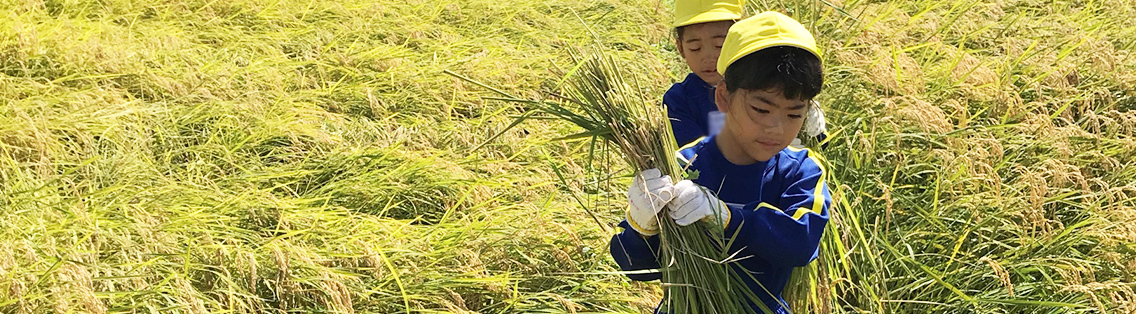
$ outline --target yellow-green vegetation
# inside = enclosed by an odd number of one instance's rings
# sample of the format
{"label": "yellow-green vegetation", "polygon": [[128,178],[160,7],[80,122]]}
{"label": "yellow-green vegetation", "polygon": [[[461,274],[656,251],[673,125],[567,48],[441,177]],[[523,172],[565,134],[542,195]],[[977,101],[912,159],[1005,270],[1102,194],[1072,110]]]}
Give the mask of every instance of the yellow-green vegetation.
{"label": "yellow-green vegetation", "polygon": [[[632,283],[616,271],[606,244],[622,214],[630,172],[614,152],[585,138],[562,139],[581,129],[534,114],[521,124],[509,126],[533,107],[492,99],[496,94],[443,72],[448,70],[524,99],[548,99],[577,48],[598,44],[650,76],[640,84],[658,94],[686,71],[671,44],[668,1],[531,1],[527,0],[413,1],[246,1],[49,0],[1,2],[0,38],[0,312],[358,312],[362,313],[451,312],[645,312],[660,298],[657,284]],[[833,298],[824,312],[1129,313],[1136,310],[1136,97],[1136,3],[1129,1],[913,1],[752,2],[751,8],[782,9],[814,28],[825,55],[827,83],[820,100],[828,115],[831,140],[826,149],[838,202],[815,277],[815,295]]]}

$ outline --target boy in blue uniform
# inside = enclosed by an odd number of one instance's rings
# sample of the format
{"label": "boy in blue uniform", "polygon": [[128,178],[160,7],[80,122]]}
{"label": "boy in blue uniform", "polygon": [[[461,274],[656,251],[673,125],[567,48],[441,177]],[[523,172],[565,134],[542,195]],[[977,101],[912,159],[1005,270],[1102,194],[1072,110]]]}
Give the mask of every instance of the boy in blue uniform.
{"label": "boy in blue uniform", "polygon": [[[680,145],[685,145],[705,136],[715,135],[722,128],[724,115],[715,104],[714,88],[723,78],[716,66],[728,29],[742,17],[742,2],[738,0],[677,0],[675,4],[675,21],[676,47],[691,71],[682,82],[673,84],[665,93],[663,99],[676,141]],[[803,139],[815,138],[818,143],[824,141],[825,122],[819,106],[814,104],[806,116],[806,125],[799,137]],[[792,145],[799,148],[805,146],[798,138]]]}
{"label": "boy in blue uniform", "polygon": [[[740,273],[749,289],[774,313],[790,313],[781,295],[794,267],[804,266],[817,257],[820,238],[827,221],[831,197],[825,181],[825,169],[817,154],[807,149],[797,149],[789,146],[803,126],[813,99],[820,91],[823,81],[818,49],[812,36],[800,23],[780,13],[766,12],[736,23],[730,28],[716,68],[725,75],[714,91],[717,108],[726,115],[721,133],[694,142],[679,153],[691,169],[699,172],[698,178],[673,184],[670,178],[651,168],[637,174],[629,188],[629,207],[626,220],[619,224],[625,229],[611,240],[611,255],[624,271],[658,269],[658,219],[673,219],[680,227],[699,222],[722,225],[726,238],[737,236],[729,250],[741,259],[731,264],[734,271]],[[628,275],[634,280],[652,280],[660,278],[659,272]],[[757,305],[751,305],[755,312],[762,313]]]}

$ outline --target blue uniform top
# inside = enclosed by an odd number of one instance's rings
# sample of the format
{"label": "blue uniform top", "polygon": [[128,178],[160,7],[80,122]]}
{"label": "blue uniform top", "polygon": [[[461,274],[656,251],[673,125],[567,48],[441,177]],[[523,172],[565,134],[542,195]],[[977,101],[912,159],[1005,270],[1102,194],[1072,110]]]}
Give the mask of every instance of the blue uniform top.
{"label": "blue uniform top", "polygon": [[[730,208],[731,216],[725,231],[726,238],[737,236],[730,248],[731,253],[740,251],[738,258],[751,256],[732,264],[734,271],[739,273],[749,288],[775,313],[790,313],[781,296],[794,267],[804,266],[816,258],[822,233],[828,220],[828,208],[831,203],[831,196],[825,181],[825,170],[816,153],[806,149],[786,148],[767,161],[744,166],[735,165],[726,160],[710,136],[680,151],[681,157],[690,164],[689,169],[700,172],[694,182],[712,191]],[[623,271],[658,269],[659,265],[656,260],[659,244],[658,236],[643,238],[624,221],[620,224],[625,230],[612,238],[610,246],[612,256]],[[661,273],[628,274],[631,279],[642,281],[660,279]],[[759,282],[760,286],[746,275],[739,272],[749,272]],[[754,312],[763,313],[755,305]]]}
{"label": "blue uniform top", "polygon": [[[667,90],[663,97],[663,102],[667,107],[667,113],[676,141],[680,146],[694,141],[702,137],[715,134],[721,127],[722,119],[717,108],[714,97],[714,87],[704,81],[695,74],[690,72],[683,82],[673,84],[671,88]],[[716,118],[720,121],[712,121]]]}

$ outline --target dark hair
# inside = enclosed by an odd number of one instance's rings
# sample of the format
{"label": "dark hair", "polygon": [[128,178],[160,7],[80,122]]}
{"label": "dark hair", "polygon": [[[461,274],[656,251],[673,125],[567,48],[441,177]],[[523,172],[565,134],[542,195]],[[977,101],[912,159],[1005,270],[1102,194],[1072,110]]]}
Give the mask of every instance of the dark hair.
{"label": "dark hair", "polygon": [[733,93],[739,88],[751,90],[768,90],[774,88],[781,88],[784,98],[798,100],[812,100],[820,91],[823,84],[823,76],[821,63],[817,56],[808,51],[801,48],[790,46],[777,46],[759,50],[741,58],[729,65],[724,74],[724,79],[728,92]]}

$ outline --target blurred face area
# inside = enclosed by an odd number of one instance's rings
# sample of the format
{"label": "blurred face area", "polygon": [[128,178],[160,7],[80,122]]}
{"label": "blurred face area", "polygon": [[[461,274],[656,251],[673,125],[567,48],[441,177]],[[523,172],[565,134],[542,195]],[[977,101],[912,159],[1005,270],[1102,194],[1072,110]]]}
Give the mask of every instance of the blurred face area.
{"label": "blurred face area", "polygon": [[801,130],[810,100],[793,100],[784,98],[780,87],[767,90],[757,90],[737,89],[732,93],[728,92],[724,82],[717,84],[715,96],[718,109],[726,114],[725,125],[716,139],[716,143],[728,161],[737,165],[747,165],[768,160],[787,147]]}
{"label": "blurred face area", "polygon": [[719,21],[695,24],[684,26],[682,33],[676,44],[681,55],[691,69],[691,71],[704,81],[713,86],[722,80],[722,75],[717,72],[716,65],[724,40],[733,21]]}

